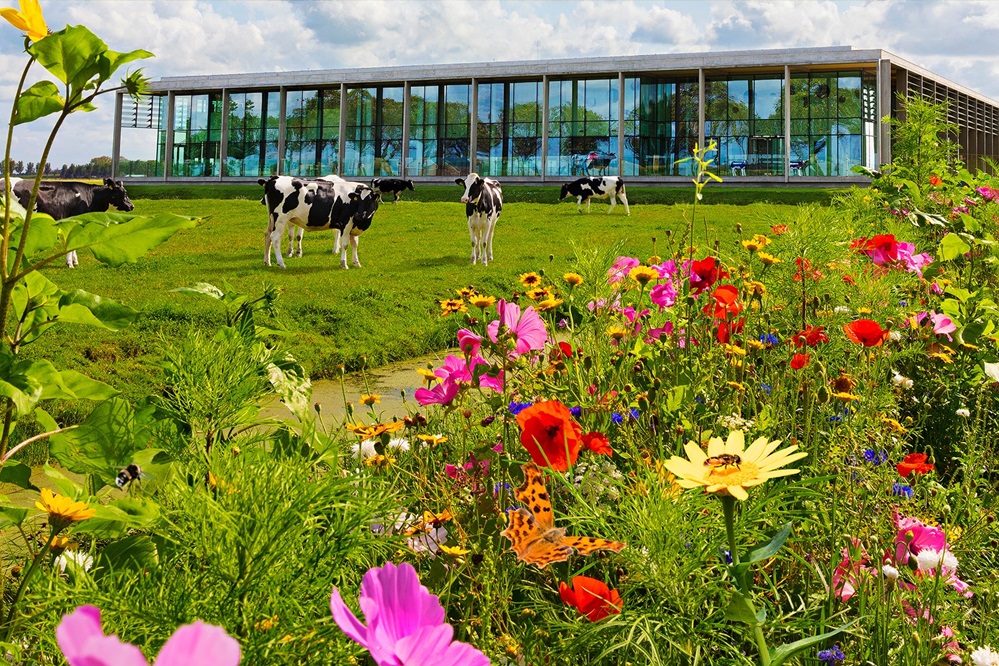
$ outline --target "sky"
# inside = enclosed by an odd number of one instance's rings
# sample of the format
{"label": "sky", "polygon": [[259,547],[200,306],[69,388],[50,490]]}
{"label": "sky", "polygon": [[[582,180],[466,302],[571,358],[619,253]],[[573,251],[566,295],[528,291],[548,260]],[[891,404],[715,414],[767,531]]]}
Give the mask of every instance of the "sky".
{"label": "sky", "polygon": [[[117,52],[146,49],[156,56],[140,62],[149,78],[185,75],[266,72],[424,64],[826,46],[884,49],[993,99],[999,99],[999,4],[990,0],[551,0],[40,0],[49,28],[56,31],[67,25],[85,25]],[[48,160],[55,168],[112,153],[114,95],[98,97],[96,112],[72,114],[59,133]],[[11,101],[26,57],[21,32],[0,20],[0,117],[9,118]],[[51,127],[40,121],[16,128],[11,154],[14,160],[38,161]],[[155,158],[154,130],[128,130],[123,137],[122,156],[131,159]],[[0,0],[0,6],[16,6],[19,0]]]}

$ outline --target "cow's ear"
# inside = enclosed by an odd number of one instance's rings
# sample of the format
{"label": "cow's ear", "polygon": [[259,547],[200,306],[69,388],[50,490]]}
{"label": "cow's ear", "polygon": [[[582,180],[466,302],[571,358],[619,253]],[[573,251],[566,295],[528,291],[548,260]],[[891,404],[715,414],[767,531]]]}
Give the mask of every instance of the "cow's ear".
{"label": "cow's ear", "polygon": [[465,184],[464,179],[458,178],[456,178],[455,181],[456,184],[462,186]]}
{"label": "cow's ear", "polygon": [[475,183],[475,184],[480,185],[484,184],[484,179],[481,177],[477,177]]}
{"label": "cow's ear", "polygon": [[354,191],[348,194],[348,198],[352,201],[360,200],[361,196],[358,192]]}
{"label": "cow's ear", "polygon": [[110,178],[105,178],[104,181],[104,185],[108,187],[114,188],[115,186],[115,182]]}
{"label": "cow's ear", "polygon": [[266,179],[262,178],[258,178],[257,183],[258,181],[258,185],[264,186],[267,181]]}

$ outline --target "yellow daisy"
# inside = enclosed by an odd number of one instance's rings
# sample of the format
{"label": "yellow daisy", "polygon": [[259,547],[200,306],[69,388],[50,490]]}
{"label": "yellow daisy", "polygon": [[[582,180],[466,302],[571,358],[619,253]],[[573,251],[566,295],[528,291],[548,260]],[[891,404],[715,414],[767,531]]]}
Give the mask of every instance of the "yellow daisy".
{"label": "yellow daisy", "polygon": [[520,275],[520,281],[523,286],[528,287],[534,287],[538,286],[541,282],[541,276],[534,272],[528,272]]}
{"label": "yellow daisy", "polygon": [[805,457],[806,453],[797,451],[798,446],[789,446],[777,452],[780,440],[770,442],[764,437],[757,439],[746,449],[743,431],[731,431],[726,442],[718,437],[709,439],[706,453],[697,443],[690,441],[685,445],[686,458],[675,456],[665,463],[666,469],[676,475],[678,484],[684,488],[704,487],[707,492],[731,496],[740,500],[748,499],[746,488],[762,484],[768,479],[795,474],[799,469],[779,469],[786,465]]}
{"label": "yellow daisy", "polygon": [[441,310],[441,316],[447,316],[453,313],[467,311],[467,308],[463,300],[459,299],[444,299],[439,302]]}
{"label": "yellow daisy", "polygon": [[582,276],[577,273],[571,272],[564,274],[563,278],[567,284],[574,287],[579,285],[583,283],[584,279]]}
{"label": "yellow daisy", "polygon": [[360,403],[366,406],[371,406],[376,404],[380,404],[381,394],[362,394],[359,399]]}
{"label": "yellow daisy", "polygon": [[550,291],[546,288],[542,287],[537,287],[527,291],[526,294],[531,300],[543,300],[550,297],[551,295]]}
{"label": "yellow daisy", "polygon": [[484,310],[496,303],[496,298],[492,296],[487,296],[479,294],[475,294],[469,297],[469,301],[473,306]]}
{"label": "yellow daisy", "polygon": [[549,297],[538,302],[536,306],[536,309],[541,312],[546,312],[556,308],[563,303],[562,299],[555,298],[554,296],[549,296]]}
{"label": "yellow daisy", "polygon": [[755,252],[763,248],[771,241],[764,235],[756,234],[752,239],[740,241],[741,243],[750,253]]}
{"label": "yellow daisy", "polygon": [[636,282],[644,287],[646,285],[651,281],[659,279],[659,272],[654,268],[647,266],[638,266],[629,271],[629,277]]}
{"label": "yellow daisy", "polygon": [[72,523],[89,519],[95,515],[95,511],[87,503],[74,501],[64,496],[55,493],[47,488],[42,488],[40,494],[40,501],[36,501],[35,506],[48,514],[48,520],[53,529],[58,532]]}
{"label": "yellow daisy", "polygon": [[628,330],[618,325],[611,325],[606,331],[608,336],[615,340],[620,340],[627,336],[629,332]]}
{"label": "yellow daisy", "polygon": [[448,437],[439,434],[431,435],[424,434],[420,434],[416,437],[426,445],[430,445],[434,446],[448,441]]}
{"label": "yellow daisy", "polygon": [[427,368],[417,368],[416,372],[422,376],[424,381],[430,386],[442,380],[434,373],[434,371]]}
{"label": "yellow daisy", "polygon": [[437,544],[440,551],[450,556],[459,557],[467,554],[471,552],[469,549],[466,549],[459,546],[451,547],[447,546],[443,544]]}
{"label": "yellow daisy", "polygon": [[779,258],[775,256],[765,252],[758,252],[756,256],[764,265],[769,266],[774,265],[782,262]]}
{"label": "yellow daisy", "polygon": [[0,9],[0,15],[16,28],[25,32],[32,42],[37,42],[45,38],[48,34],[48,28],[43,16],[39,0],[20,0],[20,11],[10,8]]}
{"label": "yellow daisy", "polygon": [[364,462],[366,466],[380,468],[389,466],[395,463],[396,459],[390,456],[381,454],[376,454],[373,456],[366,458]]}

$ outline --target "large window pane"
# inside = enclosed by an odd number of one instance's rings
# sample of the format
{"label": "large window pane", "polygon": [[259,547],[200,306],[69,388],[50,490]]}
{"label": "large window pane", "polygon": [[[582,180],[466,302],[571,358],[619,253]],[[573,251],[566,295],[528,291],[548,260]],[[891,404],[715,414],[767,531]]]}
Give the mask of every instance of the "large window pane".
{"label": "large window pane", "polygon": [[618,101],[620,92],[618,79],[608,79],[553,81],[549,82],[549,130],[548,159],[545,170],[548,175],[575,176],[616,174],[618,169],[617,151]]}

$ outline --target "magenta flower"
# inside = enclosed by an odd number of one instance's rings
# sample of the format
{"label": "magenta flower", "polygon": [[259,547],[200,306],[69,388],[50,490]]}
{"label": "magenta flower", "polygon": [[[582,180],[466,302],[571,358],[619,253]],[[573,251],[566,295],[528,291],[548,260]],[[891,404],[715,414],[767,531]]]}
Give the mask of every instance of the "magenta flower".
{"label": "magenta flower", "polygon": [[842,549],[842,560],[834,571],[832,579],[833,591],[841,601],[846,602],[856,593],[857,588],[862,582],[862,578],[871,575],[875,570],[868,566],[869,561],[868,555],[859,539],[853,538],[851,542],[851,547]]}
{"label": "magenta flower", "polygon": [[[72,613],[64,616],[56,630],[57,642],[70,666],[149,666],[147,661],[137,646],[121,641],[116,635],[106,636],[101,627],[100,611],[96,606],[86,605],[78,608]],[[178,628],[163,646],[154,662],[154,666],[226,666],[239,664],[241,655],[239,643],[219,627],[198,621]]]}
{"label": "magenta flower", "polygon": [[658,306],[660,311],[672,307],[676,302],[678,293],[675,286],[671,280],[667,280],[656,285],[650,290],[650,298],[651,302]]}
{"label": "magenta flower", "polygon": [[622,281],[629,273],[632,269],[641,265],[640,259],[623,256],[619,256],[607,273],[609,284],[616,284]]}
{"label": "magenta flower", "polygon": [[946,314],[933,311],[925,311],[914,317],[917,325],[921,326],[928,317],[933,329],[933,333],[937,335],[945,335],[952,341],[951,333],[957,331],[957,326]]}
{"label": "magenta flower", "polygon": [[331,609],[334,620],[347,636],[369,651],[378,666],[489,666],[489,660],[485,655],[467,643],[453,641],[453,627],[444,621],[445,613],[437,596],[430,594],[427,588],[421,584],[414,568],[408,562],[397,565],[387,562],[382,568],[370,568],[362,580],[359,604],[367,622],[367,627],[359,621],[342,600],[339,591],[334,587],[331,599]]}
{"label": "magenta flower", "polygon": [[483,338],[473,332],[466,329],[460,329],[457,333],[458,345],[459,349],[468,356],[476,356],[479,352]]}
{"label": "magenta flower", "polygon": [[924,525],[919,519],[902,517],[895,511],[893,518],[897,531],[895,543],[895,559],[898,564],[907,564],[910,556],[914,556],[923,550],[928,549],[941,552],[947,548],[946,536],[943,531],[936,527]]}
{"label": "magenta flower", "polygon": [[521,355],[532,350],[543,350],[548,338],[544,323],[532,306],[522,312],[518,305],[501,300],[497,304],[497,310],[500,318],[489,323],[487,329],[490,340],[498,343],[501,324],[505,335],[512,335],[516,342],[514,355]]}
{"label": "magenta flower", "polygon": [[[468,359],[452,354],[447,356],[443,366],[433,372],[441,381],[430,388],[421,387],[415,391],[414,397],[421,405],[438,404],[446,405],[451,403],[461,390],[462,385],[471,386],[474,379],[473,374],[475,366],[484,364],[489,365],[487,361],[479,356],[472,356]],[[499,392],[503,391],[503,376],[501,372],[496,378],[483,373],[479,377],[478,383],[480,388],[488,388]]]}

